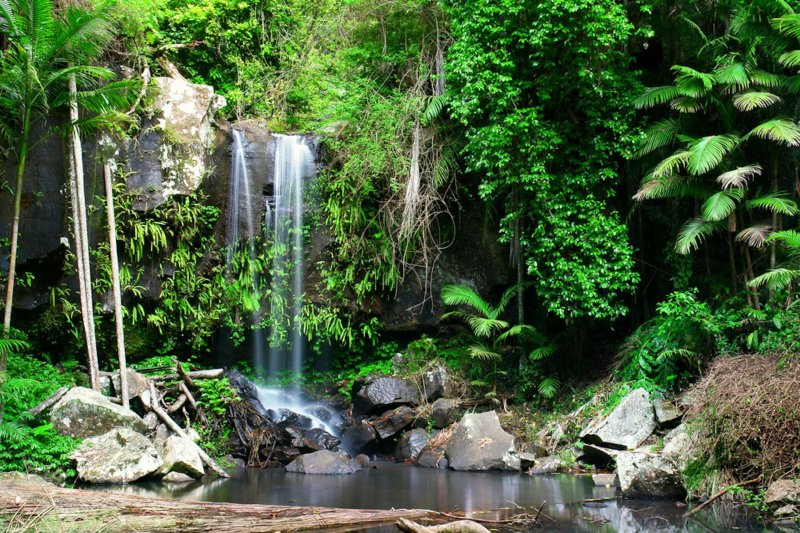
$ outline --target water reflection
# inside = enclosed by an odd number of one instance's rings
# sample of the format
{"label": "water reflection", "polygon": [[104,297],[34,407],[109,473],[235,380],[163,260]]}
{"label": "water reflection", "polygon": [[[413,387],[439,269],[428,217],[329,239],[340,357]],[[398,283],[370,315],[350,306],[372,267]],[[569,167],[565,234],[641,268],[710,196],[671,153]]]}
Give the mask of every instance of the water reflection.
{"label": "water reflection", "polygon": [[[506,518],[525,509],[534,512],[545,502],[542,511],[555,520],[539,531],[620,532],[644,533],[655,532],[681,533],[739,531],[772,531],[756,523],[739,510],[725,504],[713,505],[689,519],[683,519],[685,505],[672,501],[625,501],[614,499],[615,491],[612,487],[596,487],[589,476],[565,475],[533,477],[510,473],[472,473],[436,470],[396,464],[379,464],[355,474],[343,476],[319,476],[288,473],[280,469],[236,469],[231,478],[185,484],[140,483],[96,489],[139,495],[205,501],[262,504],[387,509],[416,508],[443,511],[464,511],[469,516],[487,519]],[[392,526],[373,530],[397,532]]]}

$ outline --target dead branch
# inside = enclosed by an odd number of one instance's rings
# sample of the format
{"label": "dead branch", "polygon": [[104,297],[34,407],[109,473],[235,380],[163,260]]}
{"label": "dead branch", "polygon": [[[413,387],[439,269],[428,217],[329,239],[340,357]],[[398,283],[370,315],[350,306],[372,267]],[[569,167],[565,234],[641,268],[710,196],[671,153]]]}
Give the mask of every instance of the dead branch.
{"label": "dead branch", "polygon": [[61,387],[54,393],[35,407],[27,411],[32,416],[38,416],[42,412],[50,408],[62,398],[66,393],[70,389],[67,387]]}
{"label": "dead branch", "polygon": [[710,504],[725,494],[731,489],[735,487],[743,487],[759,483],[763,476],[759,476],[753,479],[727,486],[716,493],[707,500],[683,515],[683,518],[687,518],[697,513]]}

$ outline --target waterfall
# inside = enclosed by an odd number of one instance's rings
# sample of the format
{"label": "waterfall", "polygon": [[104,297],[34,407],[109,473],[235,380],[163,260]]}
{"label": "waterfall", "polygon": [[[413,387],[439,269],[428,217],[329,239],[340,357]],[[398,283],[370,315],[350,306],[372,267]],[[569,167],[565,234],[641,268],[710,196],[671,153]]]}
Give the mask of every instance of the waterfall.
{"label": "waterfall", "polygon": [[[273,196],[268,198],[265,213],[268,218],[266,227],[272,238],[274,253],[272,270],[273,274],[270,299],[270,315],[274,324],[273,328],[268,370],[271,376],[282,370],[290,370],[294,375],[302,374],[304,359],[304,341],[301,329],[302,302],[304,285],[303,280],[303,261],[304,257],[303,238],[303,224],[304,206],[303,202],[304,182],[315,174],[314,155],[306,142],[306,137],[299,135],[277,135],[273,136],[274,155],[273,182]],[[284,332],[288,332],[288,349],[277,344],[276,339],[282,339]]]}

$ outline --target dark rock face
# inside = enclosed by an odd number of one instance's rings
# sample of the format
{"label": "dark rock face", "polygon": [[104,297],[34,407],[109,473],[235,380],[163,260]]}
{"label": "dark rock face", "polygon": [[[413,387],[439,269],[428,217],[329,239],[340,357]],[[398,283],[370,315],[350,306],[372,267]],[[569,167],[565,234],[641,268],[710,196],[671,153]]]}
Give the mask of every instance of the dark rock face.
{"label": "dark rock face", "polygon": [[306,430],[296,427],[288,427],[284,430],[289,436],[289,441],[292,446],[304,450],[316,451],[325,449],[331,450],[340,444],[340,440],[323,429],[317,428]]}
{"label": "dark rock face", "polygon": [[451,468],[458,470],[520,470],[520,461],[515,449],[513,437],[501,428],[497,414],[493,411],[477,414],[467,414],[462,419],[448,444],[447,455]]}
{"label": "dark rock face", "polygon": [[616,408],[606,417],[594,421],[581,432],[580,437],[585,443],[601,445],[605,447],[626,450],[631,450],[636,448],[647,439],[656,427],[655,413],[649,397],[649,393],[643,389],[636,389],[627,394]]}
{"label": "dark rock face", "polygon": [[416,419],[418,411],[408,406],[401,406],[389,411],[385,412],[379,418],[369,420],[369,424],[373,427],[378,435],[382,439],[386,439],[398,433],[411,424]]}
{"label": "dark rock face", "polygon": [[240,371],[234,368],[227,371],[226,374],[232,387],[234,388],[241,399],[248,404],[252,406],[259,415],[263,417],[269,418],[267,411],[262,404],[259,398],[257,389],[254,384],[247,379]]}
{"label": "dark rock face", "polygon": [[423,395],[427,401],[432,401],[446,395],[449,384],[450,378],[446,368],[442,366],[437,366],[424,373],[422,377],[421,389]]}
{"label": "dark rock face", "polygon": [[451,399],[440,398],[433,403],[431,407],[431,417],[436,428],[444,428],[455,422],[459,406],[459,402]]}
{"label": "dark rock face", "polygon": [[420,429],[415,429],[408,432],[404,433],[398,442],[395,453],[395,457],[400,460],[416,459],[427,444],[430,436],[426,430]]}
{"label": "dark rock face", "polygon": [[417,387],[413,382],[399,378],[381,377],[364,382],[356,382],[353,386],[353,411],[354,415],[375,414],[383,412],[399,405],[419,405],[420,401],[419,394]]}
{"label": "dark rock face", "polygon": [[309,430],[313,427],[313,420],[309,417],[303,415],[292,411],[288,409],[280,409],[276,410],[268,409],[267,412],[273,422],[277,424],[279,428],[284,429],[292,427]]}
{"label": "dark rock face", "polygon": [[422,467],[431,468],[446,469],[450,466],[446,454],[446,449],[442,447],[427,446],[422,449],[417,458],[417,464]]}
{"label": "dark rock face", "polygon": [[335,475],[352,474],[362,469],[359,464],[344,453],[322,450],[306,455],[302,455],[286,466],[288,472],[311,474]]}
{"label": "dark rock face", "polygon": [[375,429],[365,421],[354,425],[349,428],[342,434],[341,441],[342,447],[352,453],[356,453],[369,450],[375,443],[377,436]]}

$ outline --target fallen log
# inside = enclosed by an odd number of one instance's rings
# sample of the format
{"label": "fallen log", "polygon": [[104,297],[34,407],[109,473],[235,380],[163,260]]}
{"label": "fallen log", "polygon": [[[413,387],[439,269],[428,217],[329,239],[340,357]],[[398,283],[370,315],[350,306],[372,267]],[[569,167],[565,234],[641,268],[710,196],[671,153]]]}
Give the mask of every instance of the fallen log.
{"label": "fallen log", "polygon": [[350,530],[391,523],[403,518],[418,520],[428,517],[428,512],[417,510],[366,510],[202,502],[161,499],[88,490],[68,489],[55,486],[35,476],[19,474],[0,474],[0,525],[4,531],[28,530],[59,531],[213,531],[222,533],[245,531],[252,533],[329,529]]}
{"label": "fallen log", "polygon": [[[213,379],[222,377],[224,373],[224,369],[213,369],[209,370],[204,370],[185,372],[186,375],[193,380],[196,379]],[[154,376],[150,377],[161,382],[172,380],[183,379],[180,374],[176,373]]]}
{"label": "fallen log", "polygon": [[32,416],[38,416],[42,412],[50,408],[56,403],[68,392],[69,388],[67,387],[61,387],[54,393],[35,407],[27,411]]}

